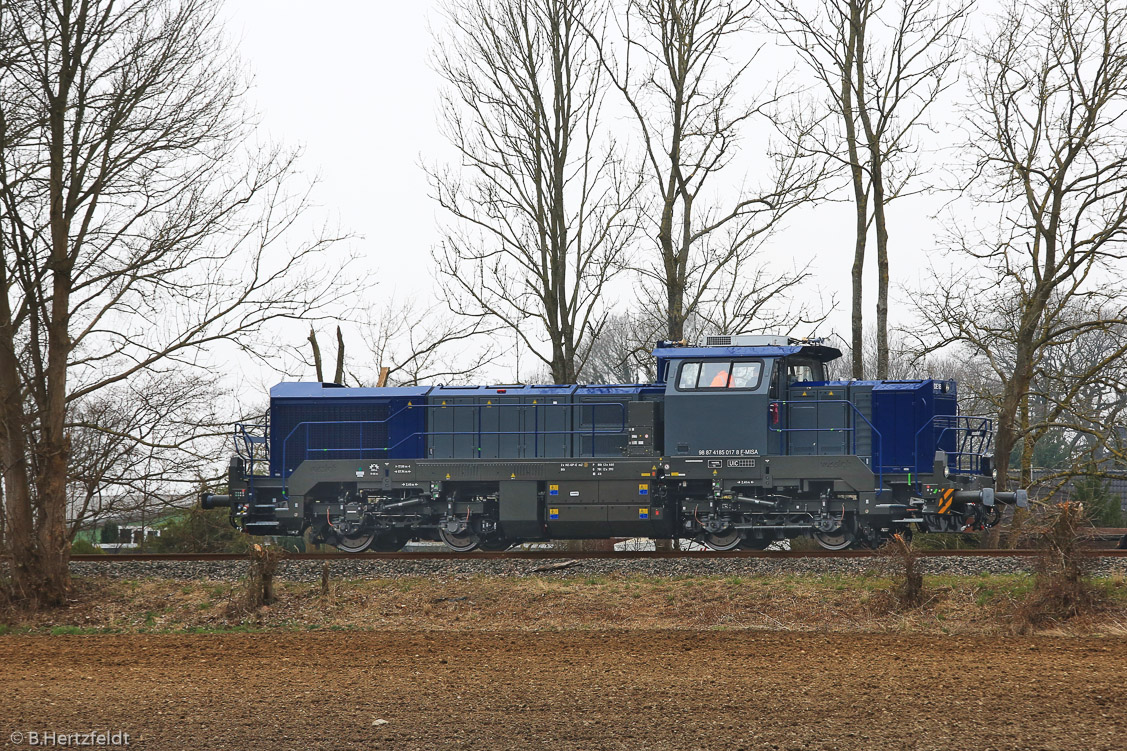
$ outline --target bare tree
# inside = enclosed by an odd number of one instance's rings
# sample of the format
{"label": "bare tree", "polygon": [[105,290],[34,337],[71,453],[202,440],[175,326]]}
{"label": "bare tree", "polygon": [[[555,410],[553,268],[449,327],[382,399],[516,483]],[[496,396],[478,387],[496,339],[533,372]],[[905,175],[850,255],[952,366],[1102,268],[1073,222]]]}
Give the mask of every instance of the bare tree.
{"label": "bare tree", "polygon": [[888,316],[889,269],[887,208],[894,199],[922,189],[917,180],[922,171],[916,134],[927,122],[928,111],[950,84],[949,67],[956,61],[965,20],[972,4],[964,0],[904,0],[889,6],[882,0],[819,0],[809,8],[793,0],[763,0],[773,27],[792,45],[816,78],[825,95],[825,112],[815,116],[811,129],[818,133],[819,151],[835,160],[848,172],[855,210],[854,255],[852,269],[851,346],[854,378],[864,378],[863,270],[870,230],[875,232],[878,274],[876,314],[876,378],[887,378],[889,363]]}
{"label": "bare tree", "polygon": [[[346,351],[344,337],[341,326],[337,324],[336,331],[337,349],[333,379],[331,383],[343,385],[346,356]],[[309,342],[312,355],[316,379],[320,382],[325,382],[322,355],[315,328],[311,327],[307,340]]]}
{"label": "bare tree", "polygon": [[452,218],[434,255],[452,308],[462,315],[499,321],[550,367],[555,382],[574,382],[583,370],[589,346],[605,322],[604,287],[621,266],[622,255],[636,228],[632,206],[637,187],[624,171],[613,140],[606,136],[602,117],[605,87],[593,44],[580,25],[596,26],[601,12],[599,0],[450,0],[444,5],[448,30],[436,39],[435,66],[447,84],[441,107],[441,123],[461,162],[455,166],[428,168],[433,196]]}
{"label": "bare tree", "polygon": [[663,317],[644,309],[641,313],[623,312],[611,314],[603,330],[593,343],[586,373],[589,383],[633,383],[641,381],[652,382],[656,377],[656,362],[652,355],[654,345],[664,332],[666,322]]}
{"label": "bare tree", "polygon": [[1109,322],[1119,311],[1082,310],[1071,316],[1079,322],[1102,319],[1109,324],[1102,327],[1085,327],[1085,331],[1046,350],[1035,371],[1028,399],[1028,415],[1021,442],[1021,464],[1023,477],[1027,472],[1026,467],[1036,465],[1034,450],[1048,439],[1057,447],[1059,458],[1055,466],[1039,473],[1035,482],[1052,493],[1077,477],[1098,478],[1112,476],[1113,460],[1121,456],[1120,439],[1127,403],[1127,325]]}
{"label": "bare tree", "polygon": [[231,416],[223,412],[220,405],[225,403],[215,375],[168,370],[152,372],[95,393],[68,406],[67,432],[71,441],[71,468],[68,480],[68,506],[69,540],[81,529],[106,516],[134,511],[141,495],[157,495],[163,499],[186,500],[194,497],[202,482],[214,473],[218,446],[228,435]]}
{"label": "bare tree", "polygon": [[787,152],[769,152],[765,167],[769,176],[760,187],[732,189],[730,199],[716,196],[728,187],[720,183],[735,159],[743,130],[757,119],[778,127],[790,127],[793,123],[781,122],[779,88],[768,87],[741,103],[741,88],[756,56],[741,52],[739,64],[728,59],[741,42],[748,42],[757,4],[743,0],[628,0],[614,20],[622,42],[619,46],[603,43],[601,28],[589,28],[591,39],[598,47],[604,68],[635,120],[642,147],[641,171],[646,183],[643,222],[655,244],[656,258],[644,252],[633,267],[643,280],[642,304],[663,312],[666,339],[684,340],[686,321],[707,307],[713,314],[722,307],[742,307],[746,313],[724,322],[726,333],[740,333],[769,300],[774,305],[807,276],[805,269],[777,270],[754,264],[756,252],[788,213],[812,198],[821,178],[823,163],[803,158],[804,134],[790,133]]}
{"label": "bare tree", "polygon": [[287,247],[286,237],[306,205],[306,191],[292,193],[293,156],[255,143],[245,118],[237,63],[221,44],[213,0],[33,0],[4,4],[0,57],[0,432],[0,446],[14,586],[19,597],[50,604],[63,603],[69,583],[67,508],[75,423],[99,394],[145,378],[178,367],[209,367],[209,350],[226,342],[250,351],[264,323],[290,317],[315,318],[332,293],[348,294],[324,254],[332,238]]}
{"label": "bare tree", "polygon": [[482,319],[457,316],[439,304],[424,305],[414,300],[404,301],[389,299],[380,312],[369,311],[361,329],[361,338],[366,351],[363,360],[370,364],[370,369],[354,369],[349,373],[355,382],[369,384],[382,377],[386,385],[407,386],[458,382],[493,364],[499,352],[492,340],[497,328]]}
{"label": "bare tree", "polygon": [[[1108,476],[1118,452],[1120,426],[1127,404],[1127,330],[1122,321],[1123,310],[1089,309],[1084,306],[1091,301],[1088,295],[1075,296],[1067,308],[1051,312],[1060,336],[1043,342],[1034,359],[1036,363],[1026,396],[1021,400],[1016,420],[1016,437],[1008,453],[1010,465],[1019,467],[1017,474],[1024,486],[1038,486],[1049,496],[1074,478]],[[1012,317],[1005,323],[996,316],[988,325],[1000,335],[990,346],[989,357],[964,344],[959,349],[971,361],[969,370],[979,370],[979,383],[987,386],[977,391],[988,407],[982,414],[999,414],[1006,399],[1005,374],[1012,374],[1017,360],[1016,332],[1019,324]]]}
{"label": "bare tree", "polygon": [[[493,339],[498,328],[483,319],[458,316],[441,303],[424,304],[414,298],[404,301],[393,296],[351,314],[344,324],[336,327],[337,347],[333,383],[356,386],[410,386],[456,382],[494,364],[500,352]],[[322,381],[325,371],[322,352],[315,329],[311,328],[307,347],[295,346],[287,351],[289,365],[281,369],[287,378],[307,378],[311,367],[316,378]],[[346,358],[345,338],[360,343],[348,349]]]}
{"label": "bare tree", "polygon": [[836,305],[836,297],[831,293],[815,292],[807,286],[802,286],[802,296],[796,294],[800,286],[808,283],[810,275],[808,266],[779,271],[783,264],[777,262],[771,266],[759,265],[754,256],[732,258],[721,273],[713,278],[712,289],[697,298],[693,314],[684,321],[683,331],[689,339],[699,341],[707,334],[719,332],[735,334],[751,333],[789,334],[801,331],[806,334],[827,318]]}
{"label": "bare tree", "polygon": [[[752,297],[732,294],[736,287],[727,286],[699,302],[695,311],[681,322],[683,338],[691,342],[702,342],[707,335],[719,332],[789,334],[804,326],[824,320],[825,314],[812,314],[813,305],[805,303],[787,304],[783,290],[790,283],[784,279],[776,280],[776,286],[763,284],[764,279],[771,274],[769,270],[757,267],[747,288],[755,288],[759,292]],[[585,374],[588,382],[633,382],[637,380],[652,382],[656,377],[656,360],[652,355],[655,344],[666,335],[668,322],[661,308],[642,305],[638,311],[630,310],[612,313],[603,329],[593,342]],[[743,267],[739,260],[731,264],[730,273],[738,275]],[[821,306],[827,311],[832,305],[832,301]],[[821,300],[820,295],[811,295],[813,299]]]}
{"label": "bare tree", "polygon": [[[1007,6],[978,50],[967,152],[976,158],[966,192],[983,211],[990,210],[989,224],[981,231],[963,219],[953,233],[960,267],[972,263],[984,271],[980,282],[961,273],[954,279],[936,277],[947,289],[931,287],[920,296],[918,310],[925,327],[940,332],[933,344],[964,343],[988,364],[1001,384],[996,457],[1000,485],[1008,480],[1011,452],[1020,440],[1036,440],[1029,397],[1039,370],[1054,350],[1123,325],[1127,315],[1121,285],[1127,225],[1127,5],[1099,0],[1041,0]],[[1063,394],[1073,393],[1127,352],[1117,343],[1082,370],[1070,372]],[[1028,465],[1022,467],[1022,483],[1031,482]]]}
{"label": "bare tree", "polygon": [[[888,355],[885,378],[896,380],[910,379],[928,376],[941,377],[933,359],[913,349],[911,340],[894,329],[888,336]],[[862,352],[865,361],[861,368],[863,372],[877,373],[876,358],[878,333],[874,324],[865,328]],[[853,363],[853,350],[846,349],[840,362],[835,364],[835,372],[845,377],[856,370]]]}

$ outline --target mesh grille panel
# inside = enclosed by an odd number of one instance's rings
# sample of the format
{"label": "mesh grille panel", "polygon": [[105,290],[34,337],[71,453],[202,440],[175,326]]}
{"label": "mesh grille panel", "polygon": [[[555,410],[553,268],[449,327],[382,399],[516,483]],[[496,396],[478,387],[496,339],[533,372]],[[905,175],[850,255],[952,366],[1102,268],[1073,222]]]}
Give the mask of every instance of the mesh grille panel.
{"label": "mesh grille panel", "polygon": [[283,458],[287,474],[306,458],[343,459],[374,459],[385,458],[388,445],[388,425],[380,421],[386,420],[389,414],[388,403],[356,402],[327,403],[323,400],[316,403],[275,404],[272,410],[271,439],[271,469],[274,474],[282,470]]}

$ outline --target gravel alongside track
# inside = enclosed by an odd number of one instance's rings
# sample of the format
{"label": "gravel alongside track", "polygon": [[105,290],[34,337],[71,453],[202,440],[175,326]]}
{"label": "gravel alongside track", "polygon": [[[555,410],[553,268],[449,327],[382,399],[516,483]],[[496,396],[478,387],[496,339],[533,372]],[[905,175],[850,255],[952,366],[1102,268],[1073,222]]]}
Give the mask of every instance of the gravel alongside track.
{"label": "gravel alongside track", "polygon": [[[577,577],[627,575],[669,578],[775,575],[857,575],[872,571],[881,564],[878,559],[738,559],[726,558],[713,560],[687,559],[630,560],[586,559],[562,569],[539,572],[534,570],[571,560],[564,555],[557,560],[417,560],[334,560],[329,563],[332,578],[379,579],[406,577],[439,577],[456,579],[480,576],[521,577]],[[103,576],[118,579],[162,578],[166,579],[231,581],[243,577],[248,566],[242,561],[175,562],[115,562],[71,562],[71,573],[76,576]],[[1031,572],[1037,562],[1031,557],[986,558],[982,557],[926,558],[919,563],[924,573],[971,576],[982,574],[1013,574]],[[281,579],[304,582],[315,582],[321,579],[322,563],[318,561],[290,561],[281,561],[277,575]],[[1127,558],[1099,558],[1093,562],[1093,573],[1098,576],[1127,575]]]}

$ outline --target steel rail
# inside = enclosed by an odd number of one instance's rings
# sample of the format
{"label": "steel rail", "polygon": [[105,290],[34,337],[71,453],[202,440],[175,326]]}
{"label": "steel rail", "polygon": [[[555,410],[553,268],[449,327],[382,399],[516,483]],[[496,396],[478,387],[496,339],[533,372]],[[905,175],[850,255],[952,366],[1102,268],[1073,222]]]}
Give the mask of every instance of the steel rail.
{"label": "steel rail", "polygon": [[[717,559],[764,559],[875,558],[885,554],[881,551],[866,550],[820,551],[624,551],[607,552],[586,551],[516,551],[435,552],[349,553],[336,552],[318,553],[285,553],[284,560],[309,561],[348,560],[367,561],[480,560],[558,560],[562,559],[633,560],[690,559],[700,560]],[[69,560],[77,562],[115,563],[134,562],[194,562],[247,560],[247,554],[214,553],[180,554],[155,554],[121,553],[71,555]],[[949,550],[917,551],[919,558],[974,557],[1036,557],[1042,551],[1028,549],[987,550],[983,549]],[[1080,551],[1085,557],[1127,557],[1127,550],[1105,550],[1093,549]]]}

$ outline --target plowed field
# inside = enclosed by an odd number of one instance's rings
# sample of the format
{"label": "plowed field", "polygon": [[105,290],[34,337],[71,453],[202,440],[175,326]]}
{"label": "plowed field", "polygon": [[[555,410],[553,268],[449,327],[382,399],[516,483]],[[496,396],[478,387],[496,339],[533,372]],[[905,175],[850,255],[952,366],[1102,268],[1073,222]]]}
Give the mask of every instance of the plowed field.
{"label": "plowed field", "polygon": [[131,748],[166,749],[693,749],[1123,749],[1127,741],[1127,638],[1020,637],[990,638],[735,631],[607,630],[603,631],[487,632],[483,631],[282,633],[199,635],[11,636],[0,638],[0,748],[29,748],[30,733],[129,732]]}

